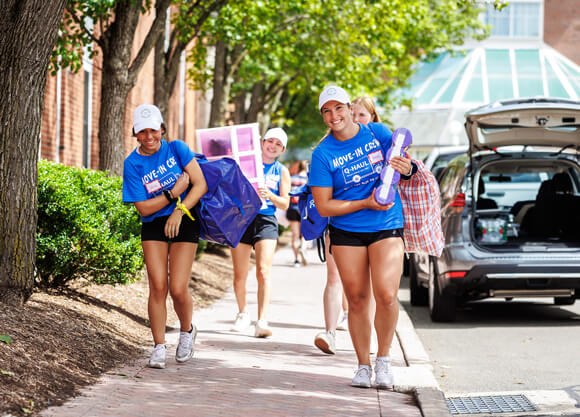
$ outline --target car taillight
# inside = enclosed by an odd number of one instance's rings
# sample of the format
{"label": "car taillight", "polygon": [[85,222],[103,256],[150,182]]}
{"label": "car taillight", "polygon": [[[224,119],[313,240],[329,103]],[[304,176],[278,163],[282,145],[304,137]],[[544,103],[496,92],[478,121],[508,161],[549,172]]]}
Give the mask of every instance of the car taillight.
{"label": "car taillight", "polygon": [[444,277],[447,279],[452,278],[463,278],[466,274],[467,271],[452,271],[444,273]]}
{"label": "car taillight", "polygon": [[450,204],[451,207],[465,207],[466,204],[465,195],[464,193],[459,193]]}

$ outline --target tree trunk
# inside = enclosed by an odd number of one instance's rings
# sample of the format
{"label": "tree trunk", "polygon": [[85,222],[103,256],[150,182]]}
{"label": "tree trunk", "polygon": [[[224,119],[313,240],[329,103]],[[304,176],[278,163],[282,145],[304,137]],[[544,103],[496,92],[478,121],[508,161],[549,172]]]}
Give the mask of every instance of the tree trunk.
{"label": "tree trunk", "polygon": [[115,20],[103,35],[103,62],[101,92],[101,109],[99,117],[99,141],[100,147],[99,170],[107,170],[114,175],[122,175],[122,170],[124,157],[123,126],[126,98],[131,87],[129,80],[129,68],[131,57],[132,44],[141,12],[139,7],[133,6],[127,1],[121,1],[115,9]]}
{"label": "tree trunk", "polygon": [[164,32],[159,38],[155,46],[154,67],[154,103],[160,110],[162,115],[166,118],[168,118],[168,106],[170,97],[170,93],[166,87],[166,67],[167,63],[165,51],[165,41],[166,37]]}
{"label": "tree trunk", "polygon": [[[165,117],[169,117],[169,101],[175,87],[181,63],[181,57],[187,46],[194,38],[198,37],[202,26],[207,19],[214,13],[218,12],[228,0],[216,0],[209,2],[190,2],[189,9],[186,11],[182,9],[178,11],[175,20],[173,18],[172,31],[168,34],[164,30],[155,46],[155,53],[154,76],[155,81],[154,94],[154,102],[159,108],[161,112]],[[169,46],[167,52],[165,49],[165,43],[168,35],[169,37],[168,42]],[[190,17],[196,15],[196,20],[192,21]],[[184,21],[187,22],[184,26]]]}
{"label": "tree trunk", "polygon": [[37,202],[37,166],[40,137],[41,114],[44,97],[49,58],[55,43],[66,0],[3,0],[0,5],[0,201],[0,303],[19,305],[26,301],[32,292],[34,284],[36,249]]}
{"label": "tree trunk", "polygon": [[258,116],[260,112],[264,111],[264,105],[265,93],[264,82],[260,81],[255,84],[252,89],[251,96],[250,105],[247,111],[245,119],[246,123],[250,123],[258,121]]}
{"label": "tree trunk", "polygon": [[178,41],[167,51],[164,50],[165,38],[165,33],[163,33],[157,42],[155,47],[154,76],[155,81],[154,94],[154,102],[159,108],[162,114],[165,118],[169,118],[169,101],[174,89],[179,72],[181,57],[186,45]]}
{"label": "tree trunk", "polygon": [[234,105],[234,108],[232,116],[233,122],[236,126],[237,125],[245,123],[246,111],[246,100],[247,94],[244,90],[234,97],[233,101]]}
{"label": "tree trunk", "polygon": [[225,123],[225,114],[230,88],[227,79],[227,51],[225,42],[221,41],[218,41],[215,47],[215,61],[213,75],[213,95],[211,105],[209,127],[223,126]]}
{"label": "tree trunk", "polygon": [[115,9],[115,19],[103,35],[102,40],[103,63],[101,93],[101,109],[99,119],[99,136],[100,152],[99,169],[108,171],[113,175],[122,175],[124,158],[123,127],[127,95],[136,82],[138,74],[163,30],[168,6],[171,0],[156,0],[156,16],[151,28],[133,63],[131,63],[131,51],[138,21],[141,15],[141,5],[131,0],[119,0]]}
{"label": "tree trunk", "polygon": [[247,52],[242,45],[236,45],[230,50],[223,41],[218,41],[215,47],[215,58],[213,84],[213,96],[211,104],[210,123],[210,127],[221,126],[225,125],[226,121],[226,112],[231,89],[235,75],[239,68],[244,57],[246,56]]}

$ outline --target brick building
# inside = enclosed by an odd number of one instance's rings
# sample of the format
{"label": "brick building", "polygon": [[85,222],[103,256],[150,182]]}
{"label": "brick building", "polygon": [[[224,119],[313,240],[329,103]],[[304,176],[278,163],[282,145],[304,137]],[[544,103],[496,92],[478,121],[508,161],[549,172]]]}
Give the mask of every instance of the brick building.
{"label": "brick building", "polygon": [[[49,75],[47,80],[41,126],[41,135],[40,158],[56,161],[70,166],[85,167],[97,169],[99,165],[99,154],[98,131],[100,103],[102,56],[97,46],[94,59],[85,59],[81,70],[76,74],[67,69],[59,70],[55,76]],[[195,128],[206,124],[207,102],[200,92],[191,89],[186,78],[187,64],[182,57],[178,78],[169,105],[169,114],[164,114],[169,137],[183,139],[195,150]],[[153,61],[154,51],[152,51],[140,73],[135,87],[130,91],[125,108],[125,118],[123,131],[118,133],[124,137],[125,157],[134,149],[137,143],[135,138],[131,135],[133,109],[142,103],[153,103],[154,87]],[[138,25],[133,46],[133,54],[137,51],[145,38],[154,18],[153,11],[142,16]]]}

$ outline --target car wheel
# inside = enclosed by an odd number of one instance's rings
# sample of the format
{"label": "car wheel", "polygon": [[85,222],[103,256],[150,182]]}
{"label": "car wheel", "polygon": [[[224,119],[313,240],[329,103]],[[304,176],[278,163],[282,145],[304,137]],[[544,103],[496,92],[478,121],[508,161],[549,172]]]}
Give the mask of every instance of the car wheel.
{"label": "car wheel", "polygon": [[436,260],[434,257],[430,257],[429,266],[429,277],[428,300],[430,314],[432,321],[440,322],[451,321],[455,320],[456,300],[455,296],[441,290],[438,277],[438,269]]}
{"label": "car wheel", "polygon": [[574,296],[570,296],[568,297],[555,297],[554,300],[554,304],[557,305],[573,305],[575,302],[575,298]]}
{"label": "car wheel", "polygon": [[428,304],[429,296],[428,289],[421,286],[418,282],[418,278],[415,254],[409,254],[409,263],[408,261],[409,274],[410,284],[409,282],[410,290],[410,299],[411,305],[416,306],[427,306]]}

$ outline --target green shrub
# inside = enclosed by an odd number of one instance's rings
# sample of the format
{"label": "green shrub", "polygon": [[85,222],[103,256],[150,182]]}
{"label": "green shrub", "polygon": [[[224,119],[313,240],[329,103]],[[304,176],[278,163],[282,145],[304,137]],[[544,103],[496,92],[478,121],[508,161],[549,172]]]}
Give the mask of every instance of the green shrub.
{"label": "green shrub", "polygon": [[201,258],[203,254],[206,250],[208,243],[207,241],[200,239],[199,238],[198,247],[197,245],[196,255],[195,259],[197,260],[201,259]]}
{"label": "green shrub", "polygon": [[112,284],[134,282],[137,273],[143,268],[143,259],[140,238],[140,218],[134,206],[122,203],[122,179],[118,177],[108,177],[105,172],[69,167],[47,161],[40,161],[38,165],[39,170],[38,187],[37,272],[40,285],[51,287],[63,286],[68,282],[81,278],[100,284]]}

